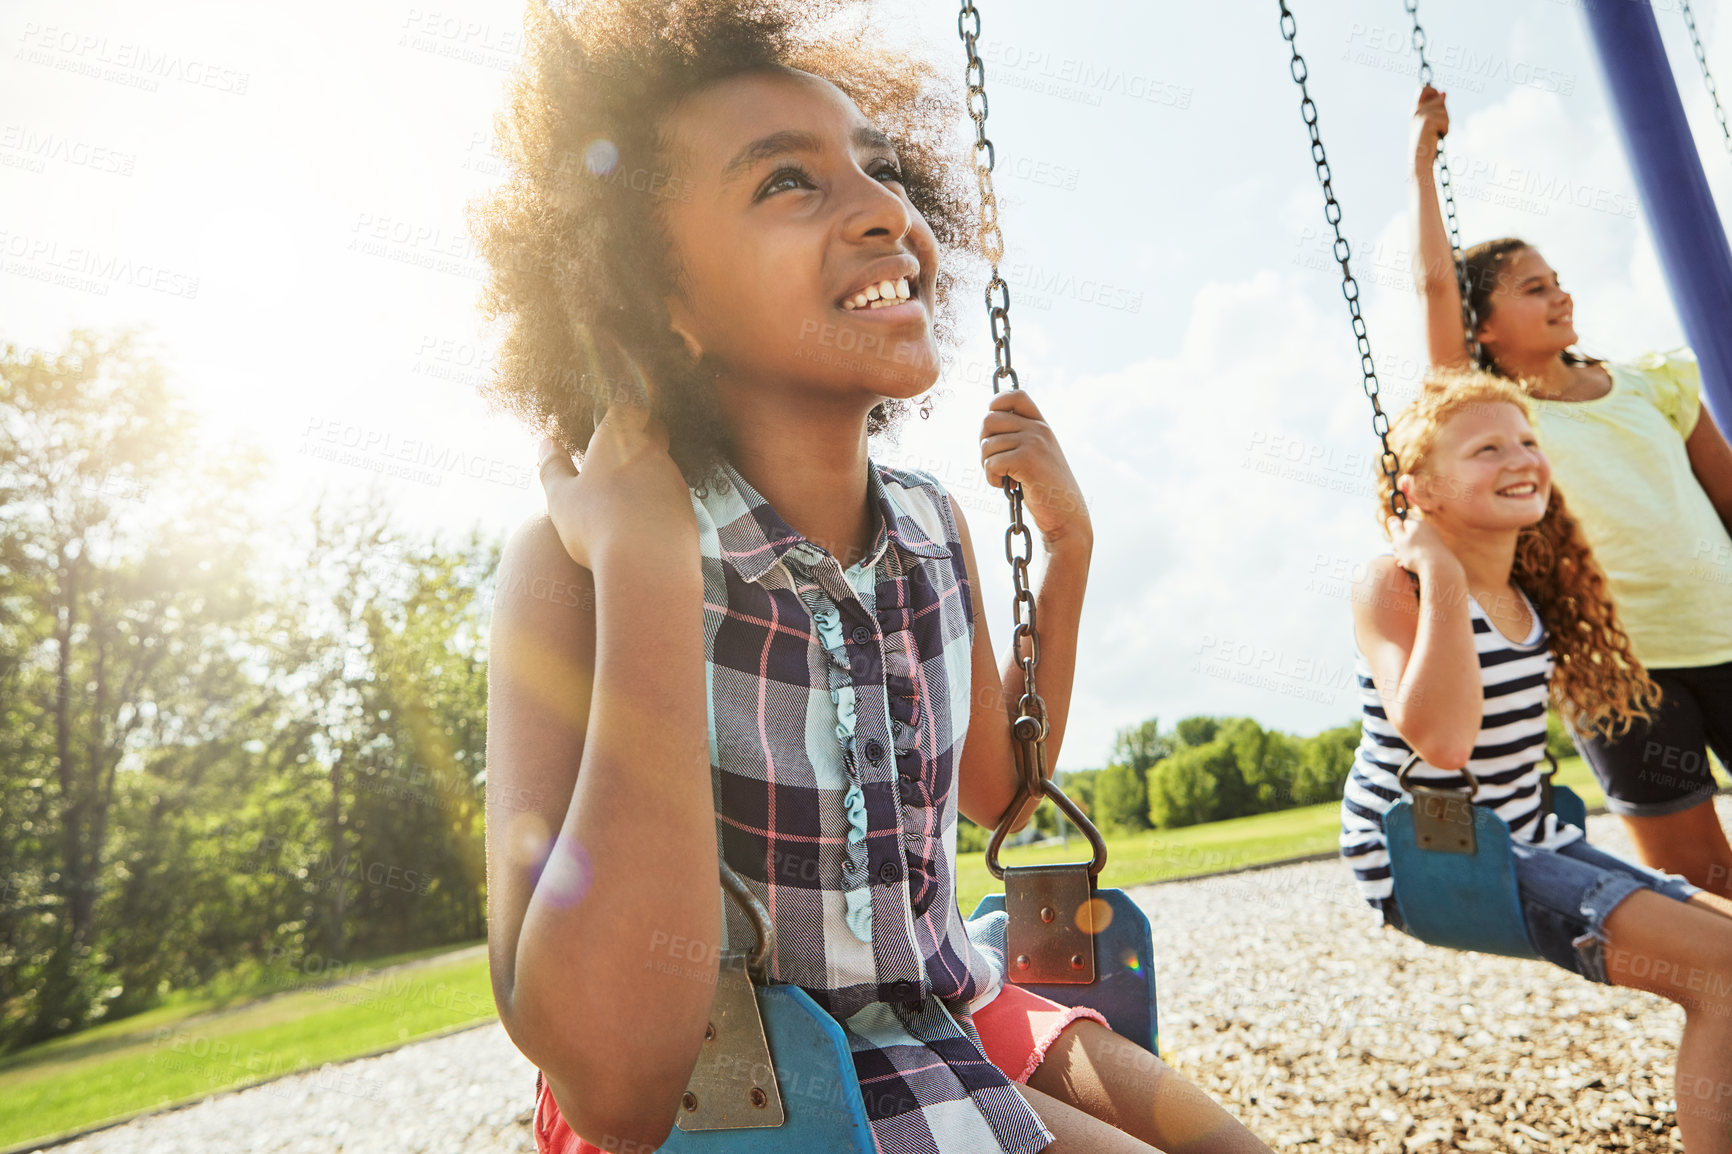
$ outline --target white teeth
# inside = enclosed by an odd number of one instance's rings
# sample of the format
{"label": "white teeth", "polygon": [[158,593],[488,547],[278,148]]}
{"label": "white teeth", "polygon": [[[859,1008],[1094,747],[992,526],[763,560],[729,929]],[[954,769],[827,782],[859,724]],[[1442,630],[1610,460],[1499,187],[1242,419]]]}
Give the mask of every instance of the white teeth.
{"label": "white teeth", "polygon": [[842,307],[847,310],[887,307],[899,304],[912,298],[912,291],[906,276],[893,280],[885,280],[868,286],[843,302]]}

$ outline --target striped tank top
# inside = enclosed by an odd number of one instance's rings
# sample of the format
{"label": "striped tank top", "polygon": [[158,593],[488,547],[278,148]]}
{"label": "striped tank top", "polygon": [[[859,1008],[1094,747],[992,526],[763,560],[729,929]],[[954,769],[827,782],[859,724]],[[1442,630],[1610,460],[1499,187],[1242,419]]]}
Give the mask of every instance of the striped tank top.
{"label": "striped tank top", "polygon": [[[1513,837],[1553,850],[1581,838],[1581,830],[1541,811],[1542,762],[1546,743],[1546,713],[1553,658],[1548,646],[1549,636],[1537,610],[1522,590],[1534,623],[1527,638],[1519,643],[1509,641],[1497,630],[1477,601],[1467,597],[1483,692],[1482,722],[1467,767],[1480,782],[1475,804],[1492,810],[1508,824]],[[1355,669],[1363,717],[1363,732],[1345,788],[1341,812],[1340,853],[1352,868],[1364,898],[1379,909],[1394,892],[1383,829],[1383,816],[1402,795],[1396,775],[1413,750],[1388,721],[1367,660],[1355,645]],[[1421,760],[1408,774],[1409,783],[1466,790],[1468,780],[1459,771],[1438,769]]]}

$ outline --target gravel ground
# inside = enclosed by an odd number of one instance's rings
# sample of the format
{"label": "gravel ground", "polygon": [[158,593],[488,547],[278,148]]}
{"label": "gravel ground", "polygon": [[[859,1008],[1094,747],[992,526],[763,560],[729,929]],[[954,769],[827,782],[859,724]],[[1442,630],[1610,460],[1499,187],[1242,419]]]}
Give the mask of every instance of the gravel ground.
{"label": "gravel ground", "polygon": [[[1155,925],[1162,1045],[1166,1059],[1229,1106],[1277,1151],[1350,1150],[1428,1154],[1450,1151],[1681,1152],[1673,1126],[1672,1068],[1683,1012],[1658,996],[1594,985],[1545,963],[1430,949],[1377,925],[1340,862],[1323,861],[1133,890]],[[530,1126],[534,1071],[496,1023],[133,1120],[55,1148],[58,1154],[337,1154],[517,1154],[535,1151]],[[1629,852],[1616,818],[1590,818],[1593,842],[1615,852]],[[1721,797],[1722,818],[1732,819],[1732,798]]]}

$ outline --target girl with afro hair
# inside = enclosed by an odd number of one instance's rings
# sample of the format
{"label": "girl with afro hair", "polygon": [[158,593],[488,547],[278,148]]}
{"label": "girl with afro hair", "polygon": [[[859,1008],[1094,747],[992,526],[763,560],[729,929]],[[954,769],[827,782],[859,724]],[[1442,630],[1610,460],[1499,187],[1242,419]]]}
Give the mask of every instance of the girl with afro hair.
{"label": "girl with afro hair", "polygon": [[[650,1150],[669,1135],[704,1040],[719,964],[754,940],[737,903],[722,900],[718,861],[730,866],[772,918],[771,982],[798,985],[842,1025],[877,1146],[885,1152],[1267,1151],[1209,1097],[1086,1007],[1066,1008],[1005,981],[1003,914],[965,923],[956,905],[956,815],[991,828],[1015,806],[1012,830],[1028,822],[1008,726],[1025,685],[1015,652],[995,662],[967,522],[936,476],[875,461],[870,450],[937,381],[957,266],[975,256],[962,161],[945,144],[962,118],[953,83],[917,56],[884,48],[864,2],[598,0],[564,9],[529,0],[525,52],[497,131],[511,176],[472,210],[472,227],[492,272],[483,306],[506,323],[492,398],[546,434],[541,472],[549,509],[515,534],[500,564],[490,656],[487,835],[491,973],[502,1024],[539,1071],[535,1132],[541,1151]],[[992,397],[979,432],[985,479],[1019,481],[1045,555],[1036,598],[1051,761],[1063,739],[1094,528],[1058,441],[1025,390]]]}

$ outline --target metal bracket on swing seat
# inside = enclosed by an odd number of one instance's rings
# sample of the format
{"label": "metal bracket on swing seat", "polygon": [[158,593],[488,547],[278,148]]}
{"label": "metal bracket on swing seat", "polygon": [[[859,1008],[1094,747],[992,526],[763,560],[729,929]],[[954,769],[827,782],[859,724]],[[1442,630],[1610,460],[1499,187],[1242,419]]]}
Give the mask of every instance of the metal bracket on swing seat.
{"label": "metal bracket on swing seat", "polygon": [[1094,886],[1087,862],[1007,868],[1004,876],[1008,966],[1008,975],[1015,983],[1093,983],[1095,979],[1095,916]]}
{"label": "metal bracket on swing seat", "polygon": [[1096,940],[1110,915],[1105,902],[1095,897],[1095,879],[1106,860],[1105,845],[1097,830],[1062,791],[1042,774],[1040,788],[1090,841],[1094,850],[1091,861],[1003,868],[996,857],[1012,819],[1031,795],[1025,785],[997,827],[987,849],[987,868],[1005,884],[1007,978],[1015,984],[1093,984],[1096,979]]}
{"label": "metal bracket on swing seat", "polygon": [[740,902],[759,936],[753,951],[727,951],[723,954],[702,1050],[683,1095],[676,1126],[683,1131],[725,1130],[782,1126],[786,1117],[752,977],[767,978],[767,960],[773,944],[773,930],[766,910],[724,862],[720,868],[724,889]]}
{"label": "metal bracket on swing seat", "polygon": [[1473,855],[1477,847],[1472,800],[1478,790],[1477,778],[1464,766],[1460,771],[1469,781],[1469,792],[1407,784],[1406,775],[1420,759],[1418,754],[1412,754],[1398,773],[1398,785],[1411,796],[1415,840],[1421,849],[1437,852]]}
{"label": "metal bracket on swing seat", "polygon": [[778,1126],[786,1119],[753,986],[745,965],[744,951],[725,954],[718,980],[703,1047],[686,1089],[677,1123],[680,1129],[692,1131]]}

